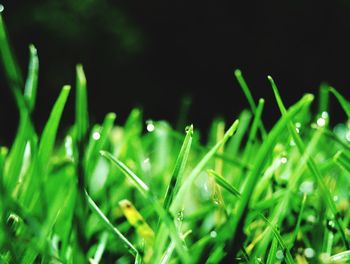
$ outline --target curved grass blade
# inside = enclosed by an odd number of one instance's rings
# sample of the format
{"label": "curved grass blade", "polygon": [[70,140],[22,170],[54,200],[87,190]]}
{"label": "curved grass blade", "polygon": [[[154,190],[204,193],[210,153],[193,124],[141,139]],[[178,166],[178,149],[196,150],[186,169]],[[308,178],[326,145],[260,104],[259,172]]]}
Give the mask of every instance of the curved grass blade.
{"label": "curved grass blade", "polygon": [[109,153],[105,151],[100,151],[101,155],[109,160],[119,168],[123,173],[127,177],[133,182],[136,187],[140,192],[148,201],[152,206],[154,210],[158,215],[163,224],[167,227],[170,237],[174,241],[176,250],[180,259],[181,259],[183,263],[187,263],[190,259],[187,247],[183,243],[179,235],[175,225],[168,211],[164,210],[164,209],[160,204],[157,199],[150,191],[149,187],[134,173],[123,163],[115,158]]}
{"label": "curved grass blade", "polygon": [[138,251],[127,238],[115,227],[112,224],[109,220],[100,209],[86,191],[85,190],[85,194],[87,198],[87,201],[92,211],[97,214],[102,221],[108,229],[114,233],[120,240],[127,250],[135,257],[140,254],[139,253]]}
{"label": "curved grass blade", "polygon": [[333,94],[337,99],[344,110],[348,118],[350,118],[350,102],[345,99],[335,88],[331,87],[330,90],[331,94],[332,92]]}
{"label": "curved grass blade", "polygon": [[[335,220],[340,232],[344,243],[347,249],[349,249],[350,245],[346,238],[344,229],[342,224],[341,219],[339,219],[336,206],[328,189],[323,180],[320,172],[314,160],[311,156],[307,155],[307,165],[309,169],[314,177],[320,188],[322,193],[321,197],[322,196],[334,216]],[[291,120],[290,119],[288,126],[289,131],[295,142],[301,155],[305,153],[306,148],[300,136],[296,131]],[[283,116],[287,115],[287,111],[283,103],[277,87],[274,81],[271,76],[267,76],[270,82],[275,95],[278,106]]]}
{"label": "curved grass blade", "polygon": [[208,174],[214,177],[217,184],[219,185],[233,195],[238,198],[242,197],[241,196],[240,192],[234,188],[231,184],[227,182],[225,178],[220,175],[213,170],[208,170]]}
{"label": "curved grass blade", "polygon": [[191,125],[186,132],[186,136],[185,138],[179,154],[176,161],[174,170],[167,189],[164,200],[164,206],[163,204],[164,209],[168,211],[175,195],[177,194],[182,180],[185,168],[188,158],[189,155],[192,142],[193,132],[193,125]]}
{"label": "curved grass blade", "polygon": [[36,99],[38,84],[39,65],[39,61],[36,48],[32,43],[29,47],[30,56],[28,68],[28,75],[25,84],[24,96],[27,101],[28,106],[30,113],[34,110]]}

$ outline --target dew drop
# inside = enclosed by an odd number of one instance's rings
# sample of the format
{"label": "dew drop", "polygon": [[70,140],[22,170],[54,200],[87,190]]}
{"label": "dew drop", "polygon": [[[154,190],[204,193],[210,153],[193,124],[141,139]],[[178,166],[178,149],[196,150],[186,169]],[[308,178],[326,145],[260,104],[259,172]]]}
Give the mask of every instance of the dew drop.
{"label": "dew drop", "polygon": [[304,254],[306,258],[313,258],[315,256],[315,252],[314,249],[311,248],[307,248],[304,250]]}
{"label": "dew drop", "polygon": [[307,221],[310,223],[315,223],[316,221],[316,217],[313,215],[308,215],[307,217]]}
{"label": "dew drop", "polygon": [[210,235],[212,238],[216,238],[217,236],[217,232],[216,231],[212,231],[211,230]]}
{"label": "dew drop", "polygon": [[71,158],[73,157],[73,141],[71,136],[67,136],[65,140],[65,143],[64,143],[67,156]]}
{"label": "dew drop", "polygon": [[177,220],[181,222],[182,222],[184,218],[184,212],[185,211],[181,210],[177,212]]}
{"label": "dew drop", "polygon": [[288,161],[287,157],[281,157],[280,161],[282,164],[286,164]]}
{"label": "dew drop", "polygon": [[97,141],[98,140],[100,139],[101,135],[100,133],[96,131],[96,132],[93,133],[92,138]]}
{"label": "dew drop", "polygon": [[322,112],[321,116],[323,119],[327,119],[329,116],[328,112],[324,111],[325,112]]}
{"label": "dew drop", "polygon": [[221,203],[221,202],[218,196],[215,194],[213,197],[213,201],[215,205],[220,205]]}
{"label": "dew drop", "polygon": [[284,254],[282,250],[278,250],[276,253],[276,258],[279,260],[283,260],[284,258]]}
{"label": "dew drop", "polygon": [[153,132],[155,129],[155,125],[154,127],[153,121],[148,121],[147,124],[146,128],[148,132]]}
{"label": "dew drop", "polygon": [[1,3],[0,6],[0,13],[4,11],[4,7]]}
{"label": "dew drop", "polygon": [[299,191],[303,193],[309,194],[313,192],[314,188],[314,182],[310,181],[306,181],[302,182],[299,188]]}
{"label": "dew drop", "polygon": [[321,127],[325,126],[326,122],[327,121],[323,118],[319,118],[318,120],[317,118],[317,124],[320,128]]}

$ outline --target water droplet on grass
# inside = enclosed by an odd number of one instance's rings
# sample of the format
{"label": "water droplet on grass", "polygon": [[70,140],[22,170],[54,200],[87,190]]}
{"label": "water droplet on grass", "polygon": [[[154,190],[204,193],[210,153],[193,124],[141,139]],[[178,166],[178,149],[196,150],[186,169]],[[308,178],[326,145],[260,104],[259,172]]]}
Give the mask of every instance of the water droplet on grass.
{"label": "water droplet on grass", "polygon": [[100,133],[96,131],[96,132],[93,133],[92,138],[97,141],[98,140],[100,139],[101,135]]}
{"label": "water droplet on grass", "polygon": [[177,220],[181,222],[183,221],[184,217],[184,212],[185,211],[181,210],[179,212],[178,210],[177,216]]}
{"label": "water droplet on grass", "polygon": [[304,254],[306,258],[313,258],[315,256],[315,252],[314,249],[311,248],[307,248],[304,250]]}
{"label": "water droplet on grass", "polygon": [[276,258],[279,260],[283,260],[284,258],[284,254],[282,250],[278,250],[276,253]]}
{"label": "water droplet on grass", "polygon": [[4,7],[1,3],[0,6],[0,13],[4,11]]}
{"label": "water droplet on grass", "polygon": [[216,231],[212,231],[211,230],[210,235],[212,238],[216,238],[217,236],[217,232]]}
{"label": "water droplet on grass", "polygon": [[280,161],[281,161],[282,164],[286,164],[288,161],[287,157],[281,157]]}
{"label": "water droplet on grass", "polygon": [[150,120],[145,123],[147,124],[146,128],[148,132],[152,132],[156,129],[155,128],[154,124],[152,120]]}
{"label": "water droplet on grass", "polygon": [[302,182],[299,188],[299,191],[303,193],[309,194],[313,192],[314,188],[314,182],[310,181],[306,181]]}
{"label": "water droplet on grass", "polygon": [[323,118],[319,118],[318,120],[317,118],[317,124],[320,128],[321,127],[325,126],[326,122],[327,121]]}

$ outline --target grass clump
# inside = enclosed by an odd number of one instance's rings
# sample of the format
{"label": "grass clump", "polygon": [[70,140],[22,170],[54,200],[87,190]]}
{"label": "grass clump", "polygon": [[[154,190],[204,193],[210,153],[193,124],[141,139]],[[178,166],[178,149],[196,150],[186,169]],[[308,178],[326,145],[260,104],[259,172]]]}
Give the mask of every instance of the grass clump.
{"label": "grass clump", "polygon": [[221,120],[215,120],[210,130],[208,144],[200,144],[198,133],[191,124],[183,133],[175,130],[165,121],[151,121],[145,128],[139,108],[132,111],[124,126],[115,125],[116,114],[109,113],[101,124],[93,124],[89,121],[87,98],[87,84],[82,65],[76,67],[75,103],[76,107],[75,121],[60,140],[57,136],[60,120],[72,87],[64,86],[54,105],[42,133],[36,131],[31,117],[35,107],[38,82],[39,61],[35,46],[30,46],[30,59],[27,78],[22,77],[8,42],[3,22],[0,16],[0,48],[4,71],[19,109],[19,126],[14,142],[9,148],[0,147],[0,257],[2,263],[140,263],[345,263],[350,261],[349,235],[350,139],[350,125],[340,125],[332,130],[329,124],[328,106],[331,94],[339,102],[349,119],[350,103],[332,87],[321,85],[318,112],[314,115],[310,108],[315,96],[308,93],[287,110],[272,78],[268,76],[282,116],[271,130],[266,130],[262,118],[265,100],[255,101],[240,71],[235,71],[235,75],[249,102],[250,110],[246,110],[225,130],[226,124]]}

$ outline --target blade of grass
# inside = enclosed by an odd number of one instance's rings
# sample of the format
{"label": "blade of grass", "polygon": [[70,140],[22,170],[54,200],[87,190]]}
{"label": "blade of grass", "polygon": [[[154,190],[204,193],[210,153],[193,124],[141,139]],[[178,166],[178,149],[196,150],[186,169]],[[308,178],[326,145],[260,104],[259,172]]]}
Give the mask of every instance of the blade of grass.
{"label": "blade of grass", "polygon": [[267,264],[275,264],[276,256],[278,245],[278,241],[275,236],[272,242],[271,247],[269,251],[268,257],[266,263]]}
{"label": "blade of grass", "polygon": [[257,136],[257,132],[259,123],[261,123],[261,118],[265,102],[263,98],[259,99],[258,105],[255,112],[254,113],[254,117],[252,125],[249,133],[248,140],[246,146],[244,150],[243,156],[245,161],[250,160],[252,148],[255,140],[256,140]]}
{"label": "blade of grass", "polygon": [[[326,185],[322,179],[322,177],[314,160],[309,154],[307,158],[307,163],[308,167],[315,179],[319,185],[321,190],[322,196],[334,216],[335,220],[340,232],[343,240],[343,242],[347,249],[349,249],[350,245],[346,238],[344,229],[342,225],[341,219],[339,219],[336,206]],[[301,155],[305,152],[305,146],[300,136],[296,131],[291,120],[288,125],[288,129],[296,144]],[[274,81],[271,76],[267,76],[270,82],[276,98],[277,103],[283,116],[287,114],[286,109],[283,103],[277,87]]]}
{"label": "blade of grass", "polygon": [[193,125],[191,125],[186,132],[186,136],[185,138],[179,154],[177,158],[172,176],[169,183],[168,188],[165,195],[164,202],[164,209],[168,211],[172,202],[174,197],[177,194],[181,184],[185,168],[188,158],[189,155],[192,142],[193,132]]}
{"label": "blade of grass", "polygon": [[25,84],[24,96],[27,101],[28,106],[30,113],[34,110],[36,99],[38,84],[39,65],[39,61],[36,48],[32,43],[29,47],[30,57],[28,69],[28,73],[27,78]]}
{"label": "blade of grass", "polygon": [[330,88],[330,92],[333,93],[333,94],[337,99],[344,110],[348,118],[350,118],[350,105],[349,101],[346,100],[335,88],[331,87]]}
{"label": "blade of grass", "polygon": [[81,66],[80,64],[76,66],[76,116],[77,134],[77,138],[78,142],[80,142],[85,139],[86,139],[86,135],[88,130],[89,125],[88,108],[87,89],[86,84],[86,80],[82,65]]}
{"label": "blade of grass", "polygon": [[329,85],[325,84],[327,83],[322,83],[319,90],[319,108],[318,112],[321,113],[330,111],[329,110]]}
{"label": "blade of grass", "polygon": [[300,231],[301,223],[304,211],[307,198],[307,193],[304,193],[302,200],[300,209],[297,220],[297,223],[293,233],[292,242],[289,244],[294,245],[295,242],[297,238],[299,231]]}
{"label": "blade of grass", "polygon": [[[244,93],[246,97],[251,109],[253,113],[255,113],[257,107],[249,88],[241,72],[241,70],[237,69],[234,72],[234,74],[236,78],[240,85],[240,86]],[[260,121],[258,125],[262,135],[263,139],[265,139],[267,134],[263,124],[261,120]]]}
{"label": "blade of grass", "polygon": [[214,177],[217,184],[219,185],[230,193],[234,196],[238,198],[242,197],[241,196],[240,192],[234,188],[231,184],[227,182],[225,178],[217,173],[213,170],[208,170],[208,174]]}
{"label": "blade of grass", "polygon": [[38,152],[39,161],[44,170],[45,171],[49,161],[53,150],[59,125],[63,111],[71,89],[70,85],[65,85],[62,90],[57,100],[54,105],[47,122],[42,133],[39,145]]}

